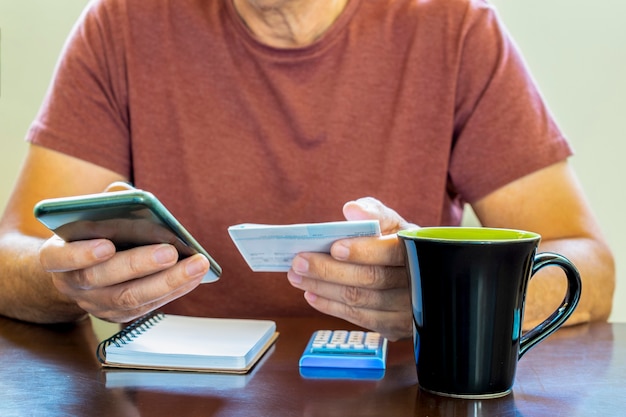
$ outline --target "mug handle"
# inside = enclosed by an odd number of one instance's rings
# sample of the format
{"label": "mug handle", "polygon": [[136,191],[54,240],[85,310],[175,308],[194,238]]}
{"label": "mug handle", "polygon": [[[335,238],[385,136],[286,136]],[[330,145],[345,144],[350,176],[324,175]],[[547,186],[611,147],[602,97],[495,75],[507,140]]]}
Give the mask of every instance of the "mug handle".
{"label": "mug handle", "polygon": [[547,266],[554,265],[560,267],[565,272],[568,284],[565,296],[561,304],[548,318],[538,325],[521,336],[518,359],[522,357],[526,352],[557,330],[571,315],[574,311],[580,299],[582,284],[580,275],[577,269],[568,259],[561,255],[549,252],[546,252],[535,255],[531,278],[541,269]]}

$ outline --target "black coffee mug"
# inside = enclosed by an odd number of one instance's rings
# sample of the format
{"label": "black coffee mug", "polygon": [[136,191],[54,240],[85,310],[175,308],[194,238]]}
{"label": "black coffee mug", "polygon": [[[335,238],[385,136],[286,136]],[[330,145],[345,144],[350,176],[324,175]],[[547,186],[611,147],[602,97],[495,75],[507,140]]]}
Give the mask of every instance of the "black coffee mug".
{"label": "black coffee mug", "polygon": [[[530,349],[560,327],[574,311],[581,296],[581,280],[576,267],[565,257],[552,253],[536,253],[541,236],[531,232],[505,229],[458,227],[434,227],[402,231],[397,234],[404,243],[413,311],[415,357],[420,388],[433,393],[460,398],[497,398],[511,393],[518,360]],[[543,322],[523,335],[521,330],[527,286],[530,279],[537,271],[549,265],[559,266],[565,273],[568,285],[562,304]]]}

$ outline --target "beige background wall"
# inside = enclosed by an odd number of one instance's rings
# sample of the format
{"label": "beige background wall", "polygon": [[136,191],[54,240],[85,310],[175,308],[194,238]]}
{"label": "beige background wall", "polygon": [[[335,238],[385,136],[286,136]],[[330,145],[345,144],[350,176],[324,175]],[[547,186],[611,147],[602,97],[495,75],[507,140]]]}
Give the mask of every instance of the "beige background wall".
{"label": "beige background wall", "polygon": [[[618,287],[612,321],[626,321],[626,305],[618,300],[626,300],[626,267],[622,260],[626,253],[626,223],[621,214],[626,197],[623,180],[626,169],[622,160],[626,151],[626,28],[622,21],[626,13],[626,2],[622,0],[597,0],[590,2],[583,0],[493,0],[525,56],[555,115],[578,153],[572,161],[618,259]],[[0,78],[0,208],[4,207],[26,147],[22,139],[44,95],[58,54],[66,36],[88,0],[0,0],[1,59]]]}

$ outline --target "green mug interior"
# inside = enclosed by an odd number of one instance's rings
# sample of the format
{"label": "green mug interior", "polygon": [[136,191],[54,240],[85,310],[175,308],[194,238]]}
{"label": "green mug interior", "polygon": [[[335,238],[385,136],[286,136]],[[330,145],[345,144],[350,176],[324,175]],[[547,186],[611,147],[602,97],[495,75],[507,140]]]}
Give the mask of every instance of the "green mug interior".
{"label": "green mug interior", "polygon": [[479,243],[496,242],[506,242],[536,240],[540,239],[540,235],[533,232],[510,229],[478,227],[463,227],[446,226],[442,227],[427,227],[416,229],[403,230],[398,232],[398,236],[407,239],[419,239],[456,242],[475,242]]}

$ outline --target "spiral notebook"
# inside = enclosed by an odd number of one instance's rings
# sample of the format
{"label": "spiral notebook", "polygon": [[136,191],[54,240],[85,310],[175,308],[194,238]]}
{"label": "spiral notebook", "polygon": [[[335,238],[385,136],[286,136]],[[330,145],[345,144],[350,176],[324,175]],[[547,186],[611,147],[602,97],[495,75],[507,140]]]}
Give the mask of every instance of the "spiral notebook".
{"label": "spiral notebook", "polygon": [[101,342],[97,349],[97,356],[102,365],[108,367],[125,368],[196,371],[230,373],[247,373],[275,341],[278,336],[275,322],[268,320],[213,318],[172,315],[156,312],[143,317],[109,338]]}

